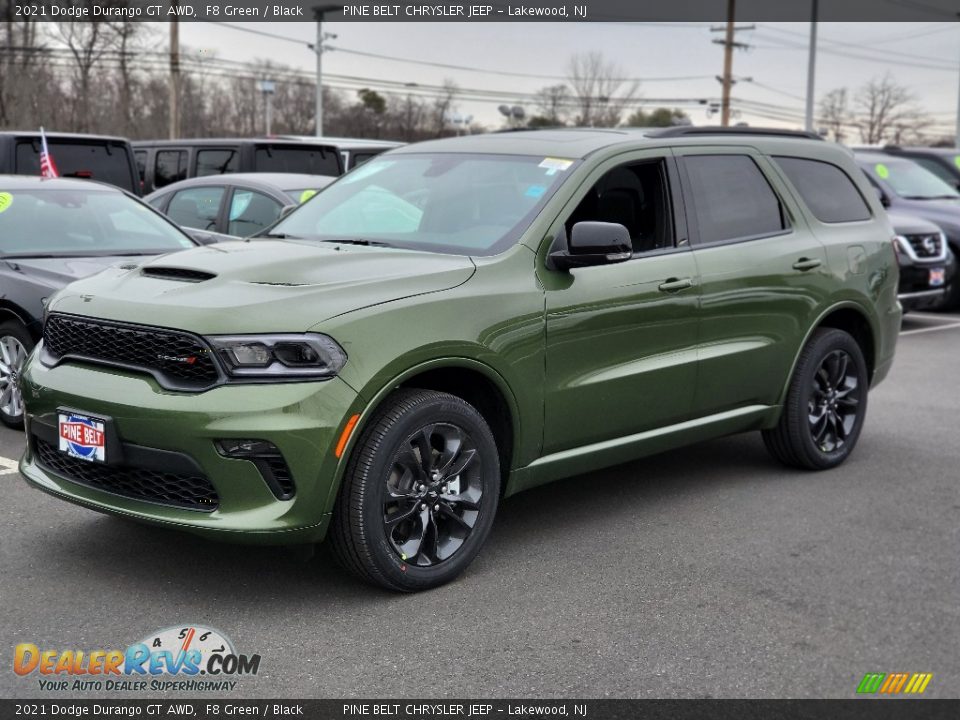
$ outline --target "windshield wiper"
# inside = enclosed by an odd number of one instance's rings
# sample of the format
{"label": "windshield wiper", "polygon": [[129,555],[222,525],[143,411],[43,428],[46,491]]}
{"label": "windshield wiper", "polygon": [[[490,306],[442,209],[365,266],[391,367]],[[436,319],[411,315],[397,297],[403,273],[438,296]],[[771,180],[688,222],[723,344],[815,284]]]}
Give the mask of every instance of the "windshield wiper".
{"label": "windshield wiper", "polygon": [[346,244],[363,246],[384,247],[394,247],[387,242],[366,239],[362,238],[347,238],[345,239],[324,239],[319,241],[326,243]]}
{"label": "windshield wiper", "polygon": [[305,239],[299,236],[285,233],[281,232],[271,232],[255,235],[252,237],[262,237],[276,239],[292,239],[300,240]]}
{"label": "windshield wiper", "polygon": [[904,199],[915,200],[931,200],[954,199],[960,199],[960,195],[952,195],[903,195]]}

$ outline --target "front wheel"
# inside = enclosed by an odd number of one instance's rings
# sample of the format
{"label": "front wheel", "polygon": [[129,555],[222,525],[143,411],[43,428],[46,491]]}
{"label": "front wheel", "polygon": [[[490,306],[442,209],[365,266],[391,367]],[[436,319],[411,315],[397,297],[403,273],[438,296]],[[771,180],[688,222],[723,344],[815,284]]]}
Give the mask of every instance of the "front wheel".
{"label": "front wheel", "polygon": [[394,590],[409,592],[436,587],[457,577],[475,557],[489,534],[499,498],[500,478],[499,458],[494,438],[485,420],[475,408],[456,396],[429,390],[401,389],[394,393],[371,420],[352,453],[334,511],[331,532],[333,551],[343,566],[366,581]]}
{"label": "front wheel", "polygon": [[24,407],[19,384],[19,378],[27,358],[35,344],[28,331],[18,320],[8,320],[0,324],[0,422],[12,428],[21,428],[23,424]]}
{"label": "front wheel", "polygon": [[794,372],[780,419],[776,428],[763,431],[763,439],[769,452],[785,465],[812,470],[829,469],[842,463],[854,449],[863,425],[867,403],[868,379],[866,364],[860,347],[851,335],[839,329],[821,328],[816,331],[803,349]]}

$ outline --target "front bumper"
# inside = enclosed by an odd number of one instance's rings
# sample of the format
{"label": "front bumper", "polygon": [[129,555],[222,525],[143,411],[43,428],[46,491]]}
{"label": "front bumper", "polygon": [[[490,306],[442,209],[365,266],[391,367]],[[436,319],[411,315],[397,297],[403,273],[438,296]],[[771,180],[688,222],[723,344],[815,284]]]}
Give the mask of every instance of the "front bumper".
{"label": "front bumper", "polygon": [[[230,541],[272,544],[318,542],[326,533],[339,463],[332,450],[344,424],[358,402],[357,393],[339,378],[319,382],[221,386],[202,393],[171,392],[160,388],[152,378],[119,370],[67,363],[50,369],[33,358],[24,369],[21,384],[26,406],[27,449],[20,465],[22,475],[35,487],[85,507]],[[60,407],[108,419],[121,446],[170,452],[198,467],[215,489],[219,504],[209,513],[119,494],[69,479],[43,464],[36,447],[56,424]],[[222,456],[214,442],[226,439],[251,439],[271,441],[280,450],[295,484],[295,493],[289,500],[279,500],[254,462]],[[111,461],[108,434],[107,462]]]}

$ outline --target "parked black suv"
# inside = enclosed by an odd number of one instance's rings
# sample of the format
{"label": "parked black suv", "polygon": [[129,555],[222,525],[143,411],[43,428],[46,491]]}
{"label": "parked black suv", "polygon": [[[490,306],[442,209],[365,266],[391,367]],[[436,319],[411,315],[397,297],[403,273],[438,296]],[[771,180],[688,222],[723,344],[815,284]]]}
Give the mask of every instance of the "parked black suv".
{"label": "parked black suv", "polygon": [[894,241],[900,272],[898,298],[904,311],[917,310],[939,307],[943,302],[947,287],[952,283],[956,270],[956,258],[950,250],[945,236],[939,227],[918,217],[896,213],[887,213],[896,233]]}
{"label": "parked black suv", "polygon": [[265,138],[260,139],[198,139],[133,141],[134,151],[144,194],[188,178],[242,172],[298,173],[312,175],[338,176],[345,172],[340,150],[332,144]]}
{"label": "parked black suv", "polygon": [[[111,184],[138,195],[141,191],[131,143],[124,138],[98,135],[64,134],[47,132],[46,136],[49,150],[61,177],[92,179]],[[0,132],[0,174],[40,176],[40,132]]]}

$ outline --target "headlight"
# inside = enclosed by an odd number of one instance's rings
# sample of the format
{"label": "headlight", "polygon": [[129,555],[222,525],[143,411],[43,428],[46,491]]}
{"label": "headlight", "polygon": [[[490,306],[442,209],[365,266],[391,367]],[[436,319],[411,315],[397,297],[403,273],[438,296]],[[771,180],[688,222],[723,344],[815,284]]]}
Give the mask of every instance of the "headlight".
{"label": "headlight", "polygon": [[345,352],[333,339],[323,334],[296,334],[223,336],[207,337],[230,376],[240,378],[307,378],[332,377],[341,370],[347,359]]}

